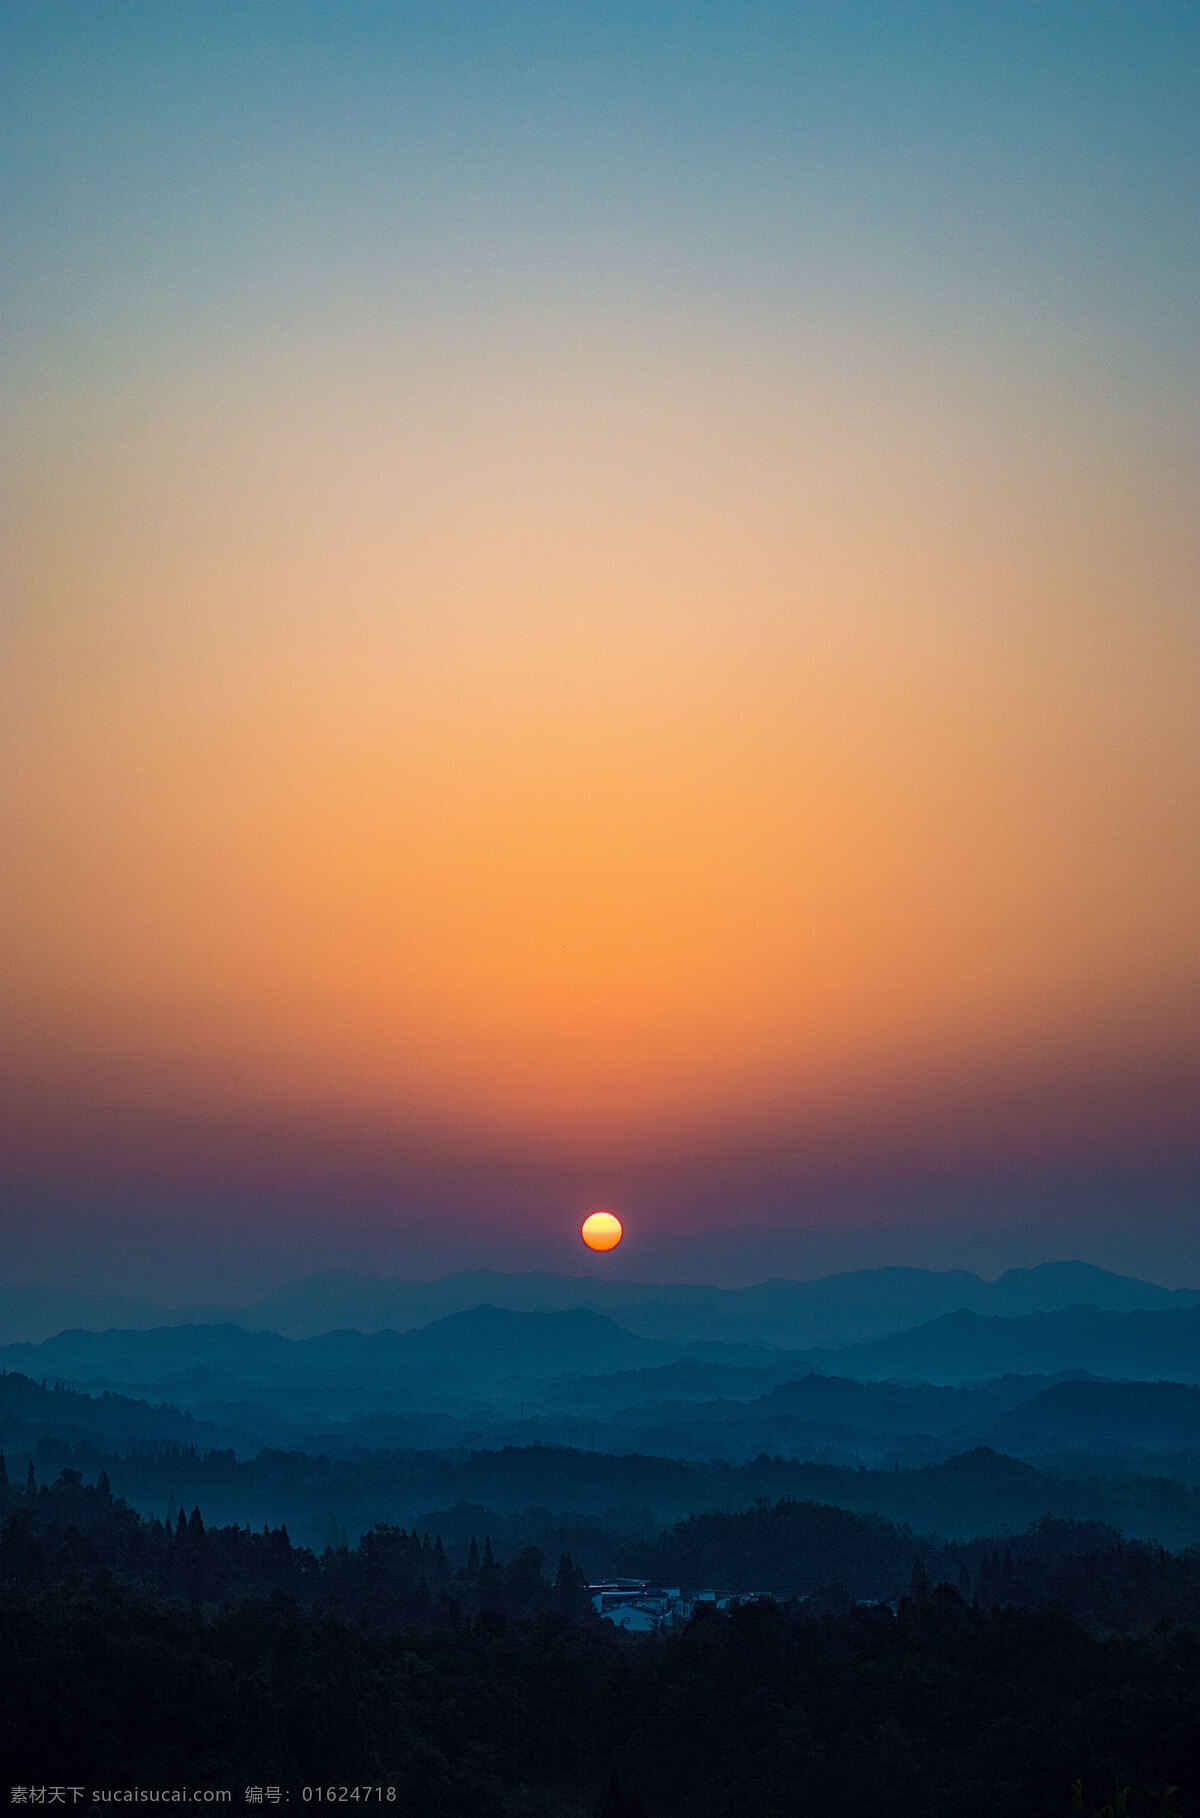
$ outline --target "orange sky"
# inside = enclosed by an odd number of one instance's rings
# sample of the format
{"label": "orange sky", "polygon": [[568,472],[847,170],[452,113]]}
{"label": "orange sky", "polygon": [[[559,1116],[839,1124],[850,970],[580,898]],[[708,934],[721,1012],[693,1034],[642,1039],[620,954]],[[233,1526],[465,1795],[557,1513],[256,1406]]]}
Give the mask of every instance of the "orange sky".
{"label": "orange sky", "polygon": [[1063,1106],[1089,1093],[1157,1153],[1150,1077],[1184,1131],[1200,1009],[1200,624],[1180,142],[1194,99],[1157,38],[1054,40],[1030,14],[1024,62],[980,19],[938,29],[888,15],[897,63],[866,27],[772,11],[759,36],[715,19],[654,61],[644,42],[540,40],[534,19],[498,11],[472,54],[430,22],[297,31],[287,62],[217,34],[111,20],[72,51],[30,20],[16,32],[15,181],[23,203],[13,351],[0,369],[13,506],[0,684],[0,1058],[12,1151],[49,1177],[100,1127],[132,1145],[190,1118],[214,1133],[298,1126],[561,1156],[679,1152],[708,1140],[858,1149],[899,1138],[916,1104],[943,1134],[1004,1127],[1011,1095]]}
{"label": "orange sky", "polygon": [[25,612],[12,641],[5,1028],[23,1059],[70,1059],[140,1079],[139,1090],[277,1107],[299,1102],[551,1136],[831,1106],[913,1074],[1111,1039],[1177,1045],[1198,1001],[1197,670],[1187,545],[1148,475],[1112,473],[1112,452],[1039,397],[958,398],[934,378],[845,394],[791,343],[730,374],[697,351],[631,374],[623,361],[506,371],[499,354],[470,371],[364,363],[305,391],[291,366],[239,390],[219,361],[184,385],[159,378],[130,398],[66,395],[29,468],[21,551]]}

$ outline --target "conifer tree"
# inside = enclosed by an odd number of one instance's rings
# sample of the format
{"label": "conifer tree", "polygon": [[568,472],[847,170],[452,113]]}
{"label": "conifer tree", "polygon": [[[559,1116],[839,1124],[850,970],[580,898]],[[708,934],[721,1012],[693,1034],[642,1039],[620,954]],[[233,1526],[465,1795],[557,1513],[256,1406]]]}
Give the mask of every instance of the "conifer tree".
{"label": "conifer tree", "polygon": [[485,1546],[478,1579],[478,1606],[481,1611],[493,1612],[501,1609],[503,1602],[503,1590],[504,1574],[494,1558],[490,1537],[485,1537]]}

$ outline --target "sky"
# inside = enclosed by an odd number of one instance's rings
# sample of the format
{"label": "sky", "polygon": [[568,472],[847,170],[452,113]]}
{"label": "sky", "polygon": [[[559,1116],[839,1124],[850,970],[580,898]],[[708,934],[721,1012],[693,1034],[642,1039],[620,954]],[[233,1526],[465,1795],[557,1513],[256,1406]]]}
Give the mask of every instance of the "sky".
{"label": "sky", "polygon": [[[1063,1255],[1200,1283],[1200,631],[1196,521],[1200,14],[1161,0],[704,4],[11,1],[0,6],[4,559],[0,638],[0,1276],[251,1292],[319,1265],[422,1274],[483,1262],[714,1280],[913,1261],[991,1269]],[[626,1245],[594,1263],[578,1250],[578,1216],[599,1203],[622,1213]]]}

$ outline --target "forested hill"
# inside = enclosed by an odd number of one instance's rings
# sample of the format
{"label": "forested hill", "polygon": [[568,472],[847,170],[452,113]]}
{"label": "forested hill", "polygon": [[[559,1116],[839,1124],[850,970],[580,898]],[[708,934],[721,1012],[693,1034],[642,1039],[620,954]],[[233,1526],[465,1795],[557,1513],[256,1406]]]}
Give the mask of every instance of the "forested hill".
{"label": "forested hill", "polygon": [[91,1396],[58,1382],[36,1381],[19,1372],[0,1372],[0,1434],[7,1449],[33,1445],[43,1436],[65,1441],[83,1440],[106,1449],[135,1445],[149,1449],[181,1445],[209,1449],[234,1446],[244,1449],[251,1443],[241,1432],[199,1419],[170,1403],[153,1403],[111,1392]]}
{"label": "forested hill", "polygon": [[333,1519],[352,1539],[380,1521],[411,1523],[430,1511],[466,1502],[505,1512],[536,1508],[604,1522],[644,1536],[693,1512],[748,1509],[761,1499],[814,1500],[952,1538],[1028,1525],[1046,1515],[1104,1522],[1130,1536],[1177,1548],[1200,1542],[1200,1486],[1144,1477],[1089,1479],[1062,1478],[982,1447],[931,1466],[907,1470],[855,1469],[763,1456],[749,1464],[700,1463],[640,1455],[613,1455],[537,1446],[466,1452],[377,1452],[356,1461],[268,1450],[241,1461],[229,1450],[202,1452],[188,1448],[124,1453],[46,1439],[35,1450],[10,1453],[10,1466],[23,1473],[32,1456],[40,1480],[72,1466],[91,1478],[104,1468],[116,1492],[147,1515],[165,1513],[172,1502],[199,1503],[215,1521],[258,1527],[286,1522],[294,1536],[320,1545]]}
{"label": "forested hill", "polygon": [[[123,1509],[104,1480],[89,1486],[69,1470],[50,1485],[5,1484],[0,1532],[0,1752],[13,1785],[283,1787],[294,1804],[313,1783],[383,1784],[394,1810],[432,1818],[595,1818],[620,1812],[644,1818],[788,1818],[801,1789],[805,1810],[1066,1818],[1077,1781],[1089,1795],[1073,1809],[1091,1816],[1114,1788],[1133,1787],[1129,1818],[1194,1812],[1190,1790],[1200,1784],[1200,1642],[1194,1625],[1198,1561],[1061,1524],[1015,1539],[911,1557],[915,1537],[840,1511],[787,1503],[731,1516],[705,1516],[660,1539],[661,1561],[771,1570],[790,1552],[796,1574],[875,1555],[910,1590],[889,1604],[853,1605],[846,1580],[826,1582],[808,1602],[744,1601],[721,1613],[706,1604],[682,1629],[630,1637],[597,1617],[569,1559],[548,1574],[536,1551],[499,1559],[486,1541],[457,1560],[434,1538],[390,1526],[316,1557],[278,1528],[265,1533],[207,1525],[198,1508],[167,1525]],[[1099,1594],[1129,1600],[1107,1616]]]}
{"label": "forested hill", "polygon": [[748,1588],[779,1598],[806,1596],[822,1609],[846,1609],[854,1599],[894,1599],[906,1589],[917,1595],[937,1582],[953,1585],[963,1597],[985,1606],[1058,1604],[1091,1617],[1107,1628],[1124,1629],[1163,1620],[1200,1622],[1200,1548],[1177,1554],[1124,1539],[1103,1524],[1044,1519],[1020,1535],[980,1536],[969,1542],[945,1544],[880,1521],[816,1503],[785,1500],[739,1513],[711,1512],[692,1517],[651,1543],[630,1543],[612,1557],[617,1571],[675,1584]]}
{"label": "forested hill", "polygon": [[[6,1481],[0,1466],[0,1586],[23,1590],[81,1586],[100,1573],[190,1604],[280,1593],[353,1619],[402,1625],[467,1620],[490,1611],[519,1620],[550,1613],[586,1621],[593,1616],[583,1572],[562,1552],[547,1578],[543,1550],[527,1545],[506,1558],[486,1531],[447,1547],[440,1535],[383,1523],[369,1531],[356,1547],[328,1546],[320,1552],[294,1545],[285,1526],[265,1530],[207,1524],[198,1506],[168,1522],[140,1517],[113,1494],[106,1473],[91,1485],[69,1467],[50,1485]],[[781,1600],[814,1598],[820,1608],[847,1607],[853,1599],[896,1599],[942,1582],[987,1605],[1059,1603],[1114,1628],[1143,1627],[1165,1617],[1200,1622],[1200,1547],[1178,1554],[1134,1541],[1098,1524],[1044,1520],[1022,1535],[986,1535],[956,1544],[816,1502],[785,1499],[738,1513],[712,1512],[691,1518],[650,1542],[617,1543],[601,1570],[679,1584],[690,1593],[709,1586],[736,1596],[769,1595]]]}

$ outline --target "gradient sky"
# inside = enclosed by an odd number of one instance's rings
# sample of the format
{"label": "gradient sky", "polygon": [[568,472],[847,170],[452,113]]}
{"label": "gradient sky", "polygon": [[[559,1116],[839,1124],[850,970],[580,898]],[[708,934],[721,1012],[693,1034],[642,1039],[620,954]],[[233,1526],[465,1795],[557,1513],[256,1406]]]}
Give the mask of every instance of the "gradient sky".
{"label": "gradient sky", "polygon": [[11,1273],[92,1272],[101,1254],[228,1255],[224,1273],[296,1274],[286,1263],[506,1257],[557,1267],[577,1211],[611,1198],[630,1232],[619,1266],[681,1273],[699,1230],[713,1269],[804,1272],[811,1258],[966,1263],[1075,1252],[1184,1278],[1200,1232],[1200,628],[1196,529],[1200,15],[1191,4],[532,4],[30,2],[0,6],[6,546],[0,692],[2,1189]]}

